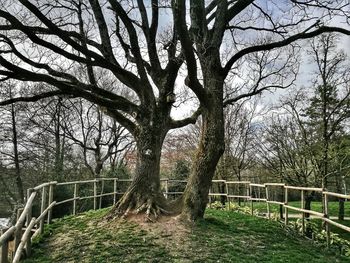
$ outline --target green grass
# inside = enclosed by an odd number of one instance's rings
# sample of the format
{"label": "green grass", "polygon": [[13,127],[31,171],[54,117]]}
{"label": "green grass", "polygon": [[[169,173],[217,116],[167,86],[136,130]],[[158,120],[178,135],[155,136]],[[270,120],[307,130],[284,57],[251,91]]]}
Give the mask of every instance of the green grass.
{"label": "green grass", "polygon": [[[330,216],[336,216],[338,215],[339,203],[337,202],[329,202],[329,212]],[[320,202],[315,201],[311,203],[311,210],[318,212],[322,212],[322,203]],[[265,211],[266,213],[266,203],[264,202],[254,202],[253,207],[254,205],[254,209],[256,209],[262,212]],[[345,215],[346,217],[350,217],[350,204],[349,202],[345,202]],[[270,204],[270,208],[271,212],[275,212],[279,213],[279,205],[274,204]],[[300,201],[292,201],[294,202],[289,202],[288,205],[300,208],[301,206]],[[294,214],[298,214],[299,212],[288,209],[289,213]],[[247,206],[250,206],[250,203],[246,203]]]}
{"label": "green grass", "polygon": [[141,226],[135,223],[123,220],[118,220],[107,224],[101,219],[109,211],[105,209],[93,212],[89,212],[75,217],[68,217],[56,221],[46,229],[43,237],[34,244],[32,257],[24,261],[25,263],[72,262],[89,262],[93,263],[120,262],[233,262],[349,262],[349,259],[336,255],[322,247],[318,247],[311,242],[299,236],[287,231],[277,222],[233,212],[208,209],[204,219],[192,226],[176,228],[174,232],[168,232],[166,227],[161,223],[150,224]]}
{"label": "green grass", "polygon": [[[333,233],[338,234],[339,237],[346,240],[350,241],[350,233],[342,229],[332,225],[330,225],[330,231]],[[322,230],[323,228],[322,220],[318,218],[314,218],[310,221],[313,222],[314,222],[319,230]],[[334,219],[333,221],[337,222],[343,225],[350,227],[350,220],[343,220],[345,221],[336,220]],[[294,221],[297,219],[290,219],[290,221]],[[350,263],[350,260],[349,261]]]}
{"label": "green grass", "polygon": [[[340,237],[345,239],[350,240],[350,233],[344,230],[337,227],[331,225],[330,228],[332,232],[339,234]],[[338,217],[339,202],[329,202],[329,212],[330,216],[334,217]],[[253,206],[254,210],[256,210],[260,213],[266,213],[267,209],[265,202],[254,202]],[[315,201],[311,203],[311,210],[318,212],[322,212],[322,203]],[[280,211],[280,205],[274,204],[270,204],[270,212],[275,213],[278,218]],[[345,202],[345,217],[350,217],[350,202]],[[350,227],[350,220],[346,220],[342,221],[335,219],[333,219],[334,221]],[[300,208],[301,206],[300,201],[289,202],[290,207],[291,206]],[[320,219],[311,219],[319,225],[321,230],[322,223]],[[288,212],[290,214],[300,214],[300,212],[289,209]],[[250,208],[250,203],[248,202],[244,203],[240,204]],[[234,205],[238,205],[235,202]],[[290,221],[294,221],[291,218]]]}

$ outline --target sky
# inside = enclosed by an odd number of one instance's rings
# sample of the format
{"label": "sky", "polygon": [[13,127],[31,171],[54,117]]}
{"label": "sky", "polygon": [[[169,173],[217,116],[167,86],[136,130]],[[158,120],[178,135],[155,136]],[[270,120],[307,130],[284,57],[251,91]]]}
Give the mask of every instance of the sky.
{"label": "sky", "polygon": [[[300,67],[300,73],[297,80],[296,85],[299,86],[305,85],[306,87],[310,81],[311,72],[312,72],[314,65],[310,64],[303,60]],[[192,110],[194,110],[193,104],[195,104],[193,100],[192,101],[188,101],[172,111],[172,115],[176,118],[181,118],[181,117],[190,115]],[[267,10],[276,10],[276,15],[281,17],[281,10],[277,10],[276,7],[279,6],[280,7],[284,5],[288,2],[287,0],[273,1],[260,0],[256,2]],[[274,93],[266,92],[263,97],[262,104],[271,103],[277,101],[281,95],[285,94],[286,90],[278,90]],[[161,9],[160,24],[160,28],[165,27],[172,21],[171,12],[165,9]],[[342,48],[350,55],[350,37],[347,36],[342,39],[340,46]],[[183,77],[179,77],[177,82],[177,86],[182,87],[183,85]],[[144,2],[146,6],[150,6],[150,0],[145,0]],[[340,24],[340,21],[336,20],[332,24]],[[286,14],[287,18],[290,15]],[[149,12],[149,8],[146,10]]]}
{"label": "sky", "polygon": [[[304,47],[302,51],[301,62],[298,75],[294,86],[298,88],[302,87],[306,87],[312,85],[312,80],[315,76],[316,67],[315,63],[310,62],[307,56],[305,47],[309,44],[307,40],[302,42],[305,43]],[[278,102],[280,98],[287,95],[293,87],[285,90],[279,89],[273,92],[265,92],[262,97],[261,104],[264,105],[272,105]],[[350,65],[350,36],[344,35],[340,37],[338,44],[338,49],[344,52],[347,56]]]}

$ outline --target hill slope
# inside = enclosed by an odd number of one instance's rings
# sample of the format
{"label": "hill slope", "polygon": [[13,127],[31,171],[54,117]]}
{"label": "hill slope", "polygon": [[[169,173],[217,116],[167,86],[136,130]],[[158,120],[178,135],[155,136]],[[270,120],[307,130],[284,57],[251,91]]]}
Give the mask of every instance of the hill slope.
{"label": "hill slope", "polygon": [[109,211],[105,209],[93,212],[89,212],[75,217],[68,217],[57,221],[48,228],[45,235],[33,248],[34,252],[33,256],[24,262],[28,263],[41,262],[89,262],[93,263],[118,262],[349,262],[349,260],[333,254],[305,239],[287,233],[279,223],[233,212],[213,210],[207,210],[206,219],[193,226],[185,226],[173,218],[163,218],[159,223],[142,223],[135,217],[133,221],[117,220],[107,223],[101,219]]}

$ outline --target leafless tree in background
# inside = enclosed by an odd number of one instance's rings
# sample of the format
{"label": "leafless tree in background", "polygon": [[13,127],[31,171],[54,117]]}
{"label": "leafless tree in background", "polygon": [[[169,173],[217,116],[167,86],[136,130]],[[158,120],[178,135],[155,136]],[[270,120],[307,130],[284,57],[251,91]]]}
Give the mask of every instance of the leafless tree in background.
{"label": "leafless tree in background", "polygon": [[111,166],[114,166],[121,162],[126,151],[132,147],[133,143],[128,132],[114,120],[104,115],[96,105],[87,103],[80,99],[75,99],[66,103],[69,110],[66,120],[62,126],[63,131],[66,137],[79,147],[83,154],[85,164],[88,168],[92,175],[96,178],[100,177],[103,167],[107,162],[111,162]]}

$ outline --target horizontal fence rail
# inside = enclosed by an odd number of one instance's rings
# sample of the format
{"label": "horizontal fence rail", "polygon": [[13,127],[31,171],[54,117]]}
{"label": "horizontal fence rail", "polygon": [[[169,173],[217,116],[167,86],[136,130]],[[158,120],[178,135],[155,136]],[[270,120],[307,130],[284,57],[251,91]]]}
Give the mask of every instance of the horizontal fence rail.
{"label": "horizontal fence rail", "polygon": [[[110,197],[114,205],[124,192],[121,186],[124,184],[125,190],[132,179],[108,178],[100,178],[91,180],[67,182],[47,182],[27,190],[27,200],[23,209],[18,209],[18,216],[15,225],[1,231],[0,242],[0,263],[17,262],[24,256],[29,257],[31,253],[32,240],[36,237],[44,232],[44,224],[50,224],[53,216],[52,213],[54,208],[69,203],[73,204],[71,214],[76,215],[78,212],[78,201],[87,200],[92,199],[94,210],[102,208],[102,201],[104,197]],[[305,233],[305,220],[306,214],[319,218],[324,221],[327,234],[327,243],[329,246],[330,238],[330,225],[343,229],[345,231],[350,232],[350,227],[343,225],[329,218],[329,197],[342,199],[344,201],[350,200],[350,195],[330,192],[325,189],[313,187],[307,187],[291,186],[281,183],[270,183],[260,184],[247,181],[238,181],[212,180],[212,186],[209,192],[209,204],[211,204],[214,198],[225,198],[229,206],[231,201],[234,199],[249,201],[251,205],[251,212],[253,215],[254,207],[254,202],[266,202],[267,218],[271,218],[271,212],[270,205],[275,204],[280,205],[281,209],[284,213],[285,224],[288,224],[288,215],[290,210],[296,211],[301,213],[302,223],[302,229]],[[171,198],[182,194],[187,181],[183,180],[161,179],[163,193],[166,198]],[[322,196],[323,212],[320,212],[305,208],[305,193],[312,192],[317,193]],[[54,200],[54,193],[59,192],[60,187],[72,187],[72,197],[62,200]],[[300,192],[300,207],[297,207],[289,205],[289,197],[292,191]],[[78,189],[84,185],[91,185],[92,194],[88,193],[83,193]],[[36,218],[33,215],[33,210],[34,202],[39,202],[40,211]],[[277,189],[280,192],[279,201],[274,194]],[[110,192],[106,192],[107,186],[114,189]],[[215,187],[220,191],[214,192]],[[281,220],[283,217],[283,213],[281,213]]]}

